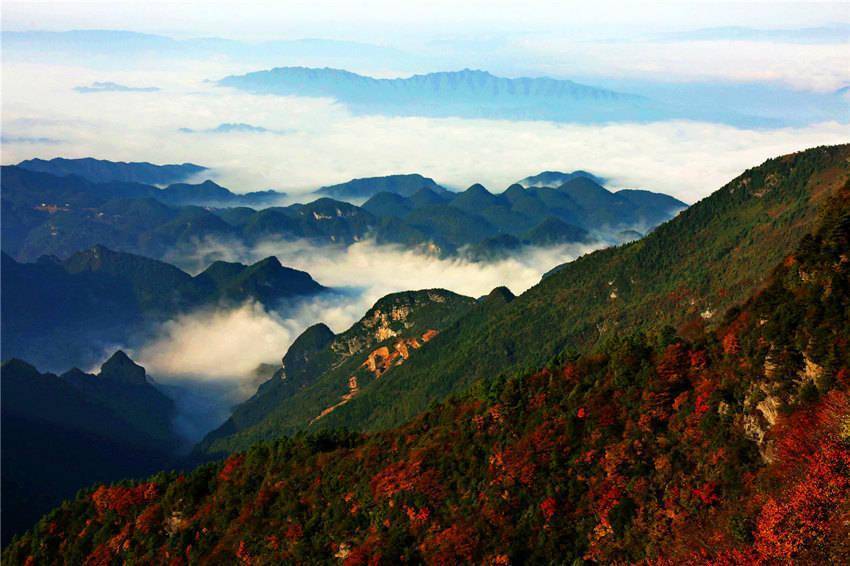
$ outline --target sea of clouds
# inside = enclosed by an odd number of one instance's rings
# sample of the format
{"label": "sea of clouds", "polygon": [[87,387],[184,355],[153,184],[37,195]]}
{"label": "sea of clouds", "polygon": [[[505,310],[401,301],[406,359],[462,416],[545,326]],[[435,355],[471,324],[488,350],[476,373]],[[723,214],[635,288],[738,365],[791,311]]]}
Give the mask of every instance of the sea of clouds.
{"label": "sea of clouds", "polygon": [[[4,143],[3,163],[12,163],[35,156],[46,158],[94,156],[114,160],[172,163],[192,162],[212,167],[211,177],[236,192],[273,188],[299,195],[321,186],[360,177],[417,171],[451,187],[464,188],[478,181],[497,193],[522,177],[542,171],[584,169],[609,179],[612,187],[645,188],[665,192],[692,204],[744,170],[773,156],[816,145],[839,143],[850,139],[850,126],[834,121],[793,128],[747,129],[705,122],[679,121],[585,125],[448,118],[357,116],[332,99],[254,95],[214,86],[205,79],[218,78],[238,69],[214,62],[168,69],[114,70],[105,78],[102,70],[41,63],[4,62],[3,135],[29,139],[28,143]],[[156,85],[161,91],[78,93],[73,87],[106,78],[122,84]],[[245,123],[270,132],[194,133],[179,132],[182,127],[198,131],[213,129],[223,123]]]}
{"label": "sea of clouds", "polygon": [[126,347],[133,359],[145,367],[158,383],[167,386],[179,409],[177,428],[190,444],[226,419],[232,406],[250,397],[269,375],[254,371],[262,364],[280,365],[280,360],[296,337],[311,325],[322,322],[338,333],[347,329],[364,315],[377,300],[390,293],[414,289],[442,288],[473,297],[483,296],[498,286],[505,285],[518,294],[536,284],[543,274],[559,264],[570,261],[603,245],[573,244],[542,248],[528,248],[519,254],[492,262],[475,262],[456,257],[442,258],[394,246],[378,245],[371,241],[362,241],[346,247],[316,246],[304,241],[269,240],[250,247],[237,242],[208,240],[167,259],[191,272],[198,272],[215,259],[250,263],[269,256],[277,256],[284,265],[307,271],[320,283],[330,288],[329,292],[306,298],[286,301],[269,309],[253,301],[234,307],[209,307],[175,317],[151,330],[142,342]]}

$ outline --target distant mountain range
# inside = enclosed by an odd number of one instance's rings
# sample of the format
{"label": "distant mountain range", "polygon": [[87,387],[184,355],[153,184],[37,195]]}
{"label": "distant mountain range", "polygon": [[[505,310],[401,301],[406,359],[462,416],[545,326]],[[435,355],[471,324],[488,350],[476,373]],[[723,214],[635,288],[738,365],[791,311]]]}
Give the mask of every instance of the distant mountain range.
{"label": "distant mountain range", "polygon": [[674,112],[643,97],[589,86],[566,80],[547,78],[506,78],[493,75],[485,71],[467,69],[451,72],[437,72],[412,76],[408,78],[378,79],[339,69],[294,67],[280,67],[269,70],[225,77],[218,81],[219,85],[261,94],[292,95],[315,97],[331,97],[344,103],[357,113],[446,117],[521,119],[581,122],[596,122],[614,120],[652,120],[671,117]]}
{"label": "distant mountain range", "polygon": [[[155,165],[148,163],[134,163],[114,162],[89,158],[75,159],[54,158],[48,161],[37,159],[26,160],[18,164],[18,168],[60,177],[74,177],[60,183],[48,177],[28,177],[26,188],[14,183],[9,188],[15,193],[3,198],[14,202],[33,206],[46,198],[57,205],[68,203],[90,206],[96,206],[113,199],[128,198],[151,198],[170,205],[223,206],[269,206],[280,202],[287,194],[271,190],[250,192],[241,194],[234,193],[210,180],[195,184],[177,182],[200,174],[209,169],[193,164],[171,165]],[[15,176],[16,170],[6,167],[3,174]],[[150,185],[168,185],[162,189]]]}
{"label": "distant mountain range", "polygon": [[215,57],[227,57],[254,64],[273,64],[282,60],[292,60],[305,64],[322,64],[331,61],[339,65],[361,64],[366,61],[376,64],[401,67],[415,61],[415,55],[387,46],[361,42],[314,38],[262,41],[242,41],[217,37],[188,38],[178,39],[167,36],[119,30],[32,31],[3,31],[2,46],[7,57],[18,59],[53,58],[77,58],[92,66],[110,58],[119,58],[125,61],[154,56],[172,59],[193,59]]}
{"label": "distant mountain range", "polygon": [[[484,71],[467,69],[414,75],[406,78],[374,78],[335,68],[279,67],[273,69],[223,77],[217,84],[257,94],[290,95],[332,98],[344,104],[355,114],[400,116],[449,117],[484,119],[533,120],[578,123],[601,123],[615,121],[641,122],[680,119],[717,122],[746,127],[777,127],[787,123],[807,123],[819,119],[843,119],[845,107],[838,96],[797,95],[786,89],[765,87],[751,91],[749,86],[649,82],[645,83],[607,78],[592,79],[608,86],[591,86],[564,79],[545,77],[505,78]],[[788,100],[805,105],[817,104],[826,106],[823,110],[815,111],[801,109],[788,113]],[[780,97],[785,103],[765,106],[763,98]]]}
{"label": "distant mountain range", "polygon": [[[312,203],[254,209],[278,200],[283,193],[268,191],[237,195],[209,180],[199,184],[177,183],[162,189],[148,185],[118,181],[94,182],[76,175],[60,176],[7,165],[2,171],[3,250],[19,260],[32,261],[43,255],[67,256],[100,243],[112,249],[163,259],[210,237],[252,244],[267,238],[306,239],[319,244],[345,245],[368,238],[451,256],[466,249],[474,257],[486,257],[525,245],[546,245],[600,238],[613,242],[622,241],[621,231],[634,230],[644,233],[686,207],[685,203],[663,194],[634,190],[612,193],[593,180],[592,175],[583,172],[542,174],[525,181],[536,186],[525,189],[519,183],[496,195],[477,184],[462,192],[451,192],[429,178],[414,174],[359,179],[319,189]],[[326,194],[342,199],[367,200],[361,207],[330,198]]]}
{"label": "distant mountain range", "polygon": [[76,92],[87,94],[88,93],[113,92],[156,92],[160,90],[158,87],[137,87],[125,85],[109,81],[96,81],[88,85],[81,85],[74,88]]}
{"label": "distant mountain range", "polygon": [[95,183],[119,182],[148,184],[153,185],[164,185],[184,181],[209,169],[205,167],[189,163],[165,165],[157,165],[145,162],[115,162],[91,158],[69,159],[60,157],[47,160],[36,158],[20,162],[17,166],[25,169],[60,176],[76,175]]}
{"label": "distant mountain range", "polygon": [[80,489],[96,482],[110,482],[129,477],[139,477],[170,466],[175,462],[178,440],[172,431],[172,421],[176,412],[173,402],[147,380],[145,370],[119,350],[103,364],[98,375],[87,374],[75,368],[60,375],[41,373],[28,363],[15,359],[4,362],[0,371],[2,402],[2,505],[3,544],[7,543],[11,534],[27,529],[45,512]]}
{"label": "distant mountain range", "polygon": [[4,253],[2,257],[2,287],[6,296],[15,299],[2,301],[2,349],[4,358],[18,357],[51,369],[68,365],[89,366],[101,356],[104,348],[139,338],[150,325],[203,306],[241,303],[247,300],[256,300],[269,307],[276,307],[283,300],[317,294],[326,290],[306,273],[282,266],[276,258],[270,257],[249,266],[235,263],[216,262],[194,277],[167,263],[131,254],[113,251],[98,245],[62,260],[52,257],[42,257],[35,263],[19,263]]}

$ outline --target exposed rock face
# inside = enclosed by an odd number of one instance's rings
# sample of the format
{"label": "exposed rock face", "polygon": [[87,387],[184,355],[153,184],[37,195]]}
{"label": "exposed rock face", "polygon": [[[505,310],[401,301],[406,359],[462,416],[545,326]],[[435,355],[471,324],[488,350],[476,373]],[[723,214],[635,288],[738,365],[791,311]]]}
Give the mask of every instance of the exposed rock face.
{"label": "exposed rock face", "polygon": [[824,368],[813,361],[806,355],[804,353],[804,367],[801,373],[801,377],[806,380],[816,384],[819,382],[822,377],[824,372]]}
{"label": "exposed rock face", "polygon": [[774,425],[777,419],[779,409],[782,404],[781,400],[777,397],[773,396],[768,396],[756,405],[756,409],[767,422],[770,427]]}
{"label": "exposed rock face", "polygon": [[[411,338],[401,339],[390,345],[381,346],[371,351],[364,362],[360,365],[359,369],[367,371],[373,375],[375,379],[378,379],[393,367],[402,365],[410,356],[412,350],[418,349],[438,335],[438,331],[434,329],[429,329],[419,338]],[[311,424],[332,412],[339,407],[347,403],[358,394],[360,390],[357,376],[353,375],[348,378],[348,392],[341,397],[339,402],[325,409],[309,422]]]}
{"label": "exposed rock face", "polygon": [[410,357],[411,350],[419,349],[423,344],[428,342],[438,334],[438,330],[429,329],[419,339],[415,338],[402,339],[394,343],[391,350],[389,346],[383,346],[376,349],[370,353],[366,360],[361,366],[374,374],[377,379],[391,367],[400,365]]}
{"label": "exposed rock face", "polygon": [[406,330],[415,325],[411,320],[419,309],[430,304],[445,304],[451,294],[447,291],[435,290],[424,292],[399,293],[385,297],[374,306],[355,327],[344,336],[339,337],[332,347],[334,351],[345,356],[354,355],[368,348],[373,344],[382,342],[401,335]]}
{"label": "exposed rock face", "polygon": [[768,463],[773,460],[773,447],[767,439],[767,434],[777,421],[780,410],[785,403],[776,390],[764,384],[758,386],[752,385],[748,395],[748,399],[745,403],[745,411],[738,416],[740,424],[746,435],[758,445],[759,451],[763,460]]}

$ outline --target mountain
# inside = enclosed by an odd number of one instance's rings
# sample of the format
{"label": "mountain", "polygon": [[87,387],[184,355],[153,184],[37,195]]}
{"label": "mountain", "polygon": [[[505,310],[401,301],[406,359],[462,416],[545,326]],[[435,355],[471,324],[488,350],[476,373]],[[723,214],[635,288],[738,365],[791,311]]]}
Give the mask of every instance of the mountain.
{"label": "mountain", "polygon": [[2,286],[5,296],[15,299],[2,301],[3,332],[2,337],[3,355],[31,360],[43,367],[90,364],[100,356],[104,347],[129,341],[153,323],[160,322],[199,307],[256,300],[272,308],[281,300],[315,294],[326,290],[306,273],[282,266],[276,258],[268,258],[252,265],[216,262],[194,277],[167,263],[131,254],[116,252],[102,246],[95,246],[62,260],[45,256],[34,263],[19,263],[6,254],[2,255]]}
{"label": "mountain", "polygon": [[2,363],[2,389],[3,543],[7,543],[11,534],[30,528],[42,514],[81,488],[96,483],[147,475],[176,461],[177,438],[172,430],[172,420],[176,414],[174,403],[147,381],[144,368],[137,365],[119,350],[101,368],[99,375],[87,374],[75,368],[59,376],[47,373],[43,374],[25,362],[15,359]]}
{"label": "mountain", "polygon": [[676,112],[639,96],[602,89],[573,82],[545,77],[503,78],[484,71],[467,69],[449,72],[437,72],[412,76],[407,78],[379,79],[331,68],[279,67],[270,70],[228,76],[218,81],[219,85],[255,93],[335,98],[358,113],[396,115],[593,122],[628,119],[649,120],[672,116]]}
{"label": "mountain", "polygon": [[145,162],[116,162],[91,158],[70,159],[64,158],[56,158],[48,160],[35,158],[22,161],[17,166],[24,169],[60,176],[75,175],[96,183],[120,182],[137,183],[152,185],[163,185],[182,181],[208,170],[208,168],[190,163],[162,165],[157,165]]}
{"label": "mountain", "polygon": [[[414,207],[409,200],[402,196],[395,193],[387,192],[379,192],[368,199],[361,207],[368,212],[376,216],[383,217],[401,218],[411,211]],[[427,189],[421,189],[424,191],[428,191],[435,194]]]}
{"label": "mountain", "polygon": [[513,254],[521,253],[523,248],[555,246],[561,244],[590,242],[594,240],[586,230],[569,224],[555,217],[548,217],[535,227],[518,235],[503,234],[487,238],[477,243],[464,248],[463,253],[464,257],[477,261],[491,261],[506,258]]}
{"label": "mountain", "polygon": [[[552,217],[601,239],[617,243],[621,230],[647,231],[687,206],[674,198],[646,191],[623,191],[613,193],[589,179],[577,177],[557,188],[527,188],[515,184],[503,193],[492,194],[479,183],[460,193],[450,192],[416,176],[389,177],[361,180],[326,190],[335,193],[362,195],[378,191],[360,207],[324,196],[312,202],[252,210],[243,204],[273,204],[282,194],[270,191],[236,196],[210,180],[197,185],[175,184],[164,189],[133,183],[91,183],[77,176],[61,177],[8,166],[2,170],[3,250],[20,260],[34,260],[43,255],[68,256],[78,250],[99,244],[122,251],[160,258],[194,250],[200,240],[237,241],[249,246],[267,239],[309,240],[318,245],[348,245],[368,238],[451,257],[486,240],[509,235],[522,240],[526,234]],[[225,208],[203,208],[190,203],[220,206]]]}
{"label": "mountain", "polygon": [[437,184],[433,179],[425,177],[419,174],[401,174],[388,176],[353,179],[344,183],[322,187],[315,191],[318,195],[327,196],[339,200],[352,200],[367,199],[381,192],[386,192],[408,197],[421,189],[429,189],[440,194],[447,194],[449,191]]}
{"label": "mountain", "polygon": [[[850,193],[847,158],[850,146],[817,149],[772,160],[748,172],[639,242],[585,256],[579,267],[593,270],[599,260],[613,283],[597,290],[613,303],[608,315],[640,310],[643,300],[665,315],[661,324],[619,325],[609,338],[592,344],[566,344],[547,319],[527,313],[538,341],[549,343],[556,354],[541,364],[518,368],[514,375],[477,372],[472,388],[423,412],[399,428],[368,434],[335,431],[263,443],[187,474],[160,474],[148,480],[89,490],[44,517],[37,526],[4,550],[8,564],[49,563],[58,560],[143,563],[163,562],[177,555],[191,562],[316,563],[339,560],[349,563],[640,563],[725,564],[844,563],[850,555],[846,510],[850,502],[850,346],[845,335],[850,322]],[[529,308],[528,296],[545,297],[552,316],[559,316],[580,297],[563,291],[578,271],[560,271],[520,298],[495,292],[488,300],[504,299],[494,313]],[[750,284],[726,288],[715,312],[674,328],[664,325],[694,298],[694,280],[709,292],[718,283],[754,277]],[[644,291],[652,272],[670,271],[669,264],[642,255],[664,242],[673,262],[682,263],[669,282],[667,299],[634,299],[619,277],[625,275]],[[458,345],[440,337],[378,383],[398,382],[404,369],[419,364],[429,350],[445,355]],[[633,253],[644,260],[642,279],[622,265]],[[513,332],[510,326],[490,327],[475,336],[487,348],[494,344],[483,332]],[[329,335],[320,328],[304,352],[322,348]],[[720,243],[705,250],[690,245],[710,236]],[[694,258],[684,263],[677,252],[684,243]],[[360,395],[325,418],[353,405]]]}
{"label": "mountain", "polygon": [[615,192],[616,196],[629,202],[634,208],[634,213],[645,222],[644,228],[649,229],[665,221],[686,207],[685,203],[668,195],[645,190],[633,189],[625,189]]}
{"label": "mountain", "polygon": [[[69,209],[72,205],[83,206],[99,206],[110,200],[125,198],[152,198],[167,204],[227,207],[232,206],[270,206],[280,202],[286,193],[270,190],[237,194],[209,180],[197,184],[172,183],[162,189],[150,185],[166,184],[171,180],[179,180],[202,173],[206,168],[190,164],[178,165],[154,165],[147,163],[133,163],[113,162],[88,158],[76,160],[57,158],[49,161],[35,159],[24,161],[17,165],[3,167],[4,183],[4,187],[9,193],[3,197],[19,206],[39,207],[53,211]],[[45,175],[26,175],[20,169]]]}
{"label": "mountain", "polygon": [[173,205],[201,205],[211,207],[226,207],[241,206],[258,208],[277,204],[287,195],[282,192],[271,190],[250,192],[241,194],[236,194],[210,180],[197,184],[178,183],[169,185],[153,196],[158,200]]}
{"label": "mountain", "polygon": [[[814,149],[767,161],[761,166],[748,171],[638,241],[583,256],[544,278],[540,283],[488,317],[462,319],[441,334],[441,352],[423,351],[414,363],[399,367],[392,380],[379,382],[370,396],[356,398],[312,427],[322,429],[340,428],[377,429],[402,423],[452,392],[464,391],[480,376],[513,375],[524,368],[541,367],[560,352],[588,349],[631,331],[712,324],[714,315],[749,297],[769,271],[793,250],[816,220],[824,198],[837,192],[850,178],[847,162],[850,145]],[[404,392],[414,382],[420,395],[414,403]]]}
{"label": "mountain", "polygon": [[570,173],[565,173],[557,171],[545,171],[533,176],[526,177],[516,182],[524,188],[541,187],[549,187],[556,188],[573,179],[579,177],[583,177],[588,178],[601,185],[605,185],[605,179],[582,170],[577,170]]}
{"label": "mountain", "polygon": [[[502,193],[494,194],[478,183],[459,193],[438,194],[428,189],[422,189],[409,197],[379,193],[363,203],[363,209],[379,217],[396,219],[424,234],[445,253],[455,253],[468,247],[472,257],[483,258],[528,245],[546,245],[589,241],[592,236],[617,242],[621,240],[617,234],[621,231],[635,228],[645,231],[672,217],[688,205],[667,195],[637,190],[610,192],[587,176],[577,175],[556,188],[540,187],[524,188],[516,183]],[[385,241],[393,241],[392,230],[398,230],[399,222],[391,222],[381,235]]]}
{"label": "mountain", "polygon": [[[544,365],[557,356],[600,347],[619,336],[640,331],[659,331],[666,326],[684,330],[711,325],[723,311],[744,300],[760,287],[767,273],[794,249],[815,223],[825,198],[837,193],[850,178],[850,146],[833,146],[777,158],[747,172],[638,241],[586,255],[545,276],[540,283],[512,301],[472,310],[441,332],[436,347],[423,348],[410,362],[393,370],[392,379],[374,381],[367,395],[358,395],[318,421],[306,424],[303,418],[298,428],[313,431],[338,429],[377,430],[401,424],[451,395],[465,391],[480,379],[486,383]],[[589,198],[597,196],[600,190],[584,183],[572,192]],[[344,380],[336,376],[337,387],[344,388]]]}
{"label": "mountain", "polygon": [[430,347],[441,331],[475,306],[475,300],[445,290],[432,289],[391,294],[382,298],[353,327],[336,336],[323,323],[310,327],[295,340],[283,358],[283,365],[268,382],[264,383],[253,397],[236,408],[231,418],[218,429],[210,433],[196,448],[196,454],[209,456],[228,452],[237,447],[246,447],[261,439],[272,438],[302,429],[324,418],[359,395],[369,395],[372,385],[380,379],[391,379],[397,368]]}

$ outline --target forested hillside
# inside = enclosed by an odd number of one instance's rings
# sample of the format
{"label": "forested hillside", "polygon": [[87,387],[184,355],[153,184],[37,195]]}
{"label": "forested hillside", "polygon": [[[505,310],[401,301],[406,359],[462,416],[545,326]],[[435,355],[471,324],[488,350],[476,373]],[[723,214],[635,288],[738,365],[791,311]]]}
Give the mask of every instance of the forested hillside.
{"label": "forested hillside", "polygon": [[[676,328],[658,324],[619,329],[588,349],[561,348],[536,370],[505,379],[478,380],[470,392],[433,408],[399,428],[371,435],[330,433],[263,444],[187,475],[159,474],[144,482],[98,487],[59,507],[4,552],[7,563],[231,563],[330,562],[338,559],[347,564],[416,562],[509,564],[587,561],[679,563],[842,563],[850,553],[850,531],[845,517],[850,506],[850,342],[850,186],[817,183],[845,165],[847,147],[809,152],[780,160],[734,181],[714,204],[751,220],[747,231],[741,223],[731,233],[773,238],[779,258],[749,257],[746,245],[729,249],[717,209],[691,209],[706,230],[680,236],[683,247],[714,232],[717,245],[691,254],[743,254],[750,259],[749,270],[708,279],[710,285],[690,290],[699,274],[678,277],[694,298],[747,277],[761,277],[747,289],[728,289],[724,301],[713,302],[712,329],[690,323]],[[767,209],[768,223],[747,202],[784,194]],[[538,299],[548,289],[550,306],[568,298],[552,292],[551,278],[530,294]],[[629,293],[644,281],[626,287],[616,263],[610,265],[617,289]],[[544,320],[537,322],[537,340],[558,342]],[[782,252],[780,232],[798,241]],[[769,181],[782,171],[786,182]],[[654,249],[650,239],[640,249]],[[676,222],[660,229],[675,231]]]}
{"label": "forested hillside", "polygon": [[[400,425],[451,394],[462,393],[478,380],[487,383],[533,371],[560,354],[591,351],[638,331],[656,332],[669,325],[687,338],[717,325],[726,309],[745,300],[761,287],[770,271],[796,248],[803,236],[815,225],[823,204],[842,188],[850,177],[850,145],[814,149],[771,160],[745,173],[639,241],[587,255],[551,273],[536,286],[514,300],[498,301],[486,309],[475,309],[444,330],[409,362],[363,388],[357,397],[316,422],[302,417],[298,426],[307,431],[340,429],[375,430]],[[246,440],[237,446],[243,450],[251,444]]]}

